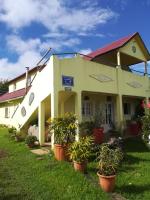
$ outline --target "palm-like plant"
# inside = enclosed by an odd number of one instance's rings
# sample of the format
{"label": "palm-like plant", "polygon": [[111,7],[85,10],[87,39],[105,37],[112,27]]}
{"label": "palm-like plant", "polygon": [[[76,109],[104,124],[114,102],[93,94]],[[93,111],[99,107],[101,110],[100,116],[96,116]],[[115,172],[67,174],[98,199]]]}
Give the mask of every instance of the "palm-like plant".
{"label": "palm-like plant", "polygon": [[100,149],[98,153],[97,159],[99,162],[98,167],[99,165],[99,171],[98,173],[102,175],[107,176],[115,175],[118,168],[122,159],[123,159],[123,154],[120,148],[114,148],[114,149],[109,146],[109,144],[105,144],[107,143],[103,144],[102,144]]}
{"label": "palm-like plant", "polygon": [[80,138],[80,140],[79,141],[75,141],[74,144],[73,142],[69,149],[70,159],[79,163],[81,163],[87,161],[91,154],[91,149],[93,142],[93,138],[91,137],[86,137],[84,138]]}
{"label": "palm-like plant", "polygon": [[76,132],[77,125],[76,120],[76,116],[74,114],[70,113],[66,113],[64,117],[55,118],[50,121],[50,125],[49,127],[50,133],[53,129],[54,133],[54,140],[55,144],[66,144],[70,142],[74,141]]}

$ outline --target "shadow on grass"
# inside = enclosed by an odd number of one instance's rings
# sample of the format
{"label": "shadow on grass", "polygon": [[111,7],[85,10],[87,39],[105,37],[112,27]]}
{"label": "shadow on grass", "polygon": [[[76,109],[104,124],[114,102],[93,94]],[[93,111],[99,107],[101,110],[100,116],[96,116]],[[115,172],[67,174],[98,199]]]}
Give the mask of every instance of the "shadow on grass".
{"label": "shadow on grass", "polygon": [[139,164],[141,162],[150,162],[150,160],[148,159],[146,159],[138,157],[132,155],[126,154],[124,158],[124,163],[127,164]]}
{"label": "shadow on grass", "polygon": [[97,174],[98,168],[97,170],[96,166],[91,166],[87,168],[89,169],[88,170],[89,174],[93,173]]}
{"label": "shadow on grass", "polygon": [[150,151],[149,149],[141,138],[142,137],[132,137],[134,138],[129,138],[124,140],[124,148],[126,152],[148,152]]}
{"label": "shadow on grass", "polygon": [[[0,199],[3,200],[18,200],[25,199],[26,195],[18,194],[13,194],[7,195],[7,194],[3,196],[0,196]],[[27,197],[26,199],[28,199]]]}
{"label": "shadow on grass", "polygon": [[137,194],[143,193],[143,192],[147,191],[148,192],[150,188],[150,184],[138,185],[133,185],[135,184],[131,185],[125,185],[121,187],[117,187],[117,189],[126,193]]}
{"label": "shadow on grass", "polygon": [[99,187],[98,180],[98,178],[96,179],[88,173],[84,174],[86,178],[90,183],[96,187]]}

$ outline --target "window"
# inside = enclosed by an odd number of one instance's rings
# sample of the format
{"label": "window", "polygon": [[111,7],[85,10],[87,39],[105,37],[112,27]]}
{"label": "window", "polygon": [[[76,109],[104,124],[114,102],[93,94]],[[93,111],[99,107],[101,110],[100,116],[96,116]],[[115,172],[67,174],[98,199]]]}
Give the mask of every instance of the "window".
{"label": "window", "polygon": [[5,118],[9,118],[9,114],[8,107],[6,107],[5,110]]}
{"label": "window", "polygon": [[131,113],[131,108],[130,103],[124,103],[123,105],[124,111],[124,115],[130,115]]}
{"label": "window", "polygon": [[92,105],[88,97],[86,96],[85,95],[82,105],[82,115],[84,116],[88,116],[92,115]]}

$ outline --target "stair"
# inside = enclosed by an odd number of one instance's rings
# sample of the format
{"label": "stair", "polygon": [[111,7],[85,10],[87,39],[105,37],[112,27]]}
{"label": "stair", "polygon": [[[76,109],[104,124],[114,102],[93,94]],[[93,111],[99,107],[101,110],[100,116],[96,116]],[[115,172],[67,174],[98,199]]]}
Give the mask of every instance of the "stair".
{"label": "stair", "polygon": [[39,104],[49,95],[50,95],[52,90],[53,84],[53,61],[52,56],[49,61],[42,71],[39,70],[36,75],[33,82],[32,81],[32,85],[30,89],[17,109],[13,115],[10,123],[18,129],[20,129],[24,127],[32,116],[33,115],[37,112]]}

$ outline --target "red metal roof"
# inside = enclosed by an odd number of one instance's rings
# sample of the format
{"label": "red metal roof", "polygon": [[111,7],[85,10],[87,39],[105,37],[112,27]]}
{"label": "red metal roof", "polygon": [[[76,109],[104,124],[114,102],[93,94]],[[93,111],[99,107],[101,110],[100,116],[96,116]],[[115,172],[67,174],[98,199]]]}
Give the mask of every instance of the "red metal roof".
{"label": "red metal roof", "polygon": [[84,56],[84,59],[89,60],[91,60],[96,57],[109,52],[113,50],[117,49],[123,46],[124,45],[130,40],[137,34],[139,33],[135,33],[130,35],[129,35],[114,42],[111,42],[113,43],[107,45],[102,48],[98,49],[97,50],[92,52],[92,53],[87,54],[87,56]]}
{"label": "red metal roof", "polygon": [[9,100],[15,99],[21,97],[23,97],[24,96],[26,91],[25,92],[25,88],[18,90],[10,93],[8,92],[0,96],[0,102],[3,102]]}

